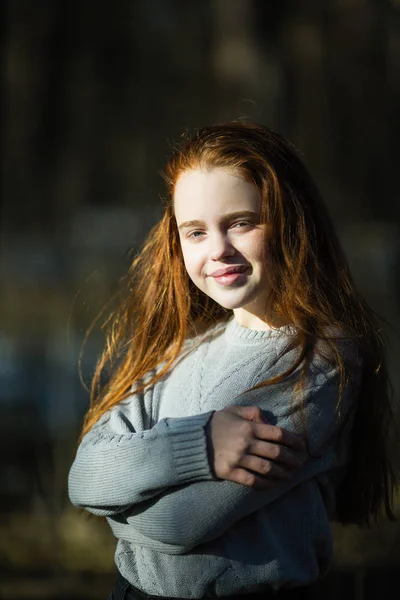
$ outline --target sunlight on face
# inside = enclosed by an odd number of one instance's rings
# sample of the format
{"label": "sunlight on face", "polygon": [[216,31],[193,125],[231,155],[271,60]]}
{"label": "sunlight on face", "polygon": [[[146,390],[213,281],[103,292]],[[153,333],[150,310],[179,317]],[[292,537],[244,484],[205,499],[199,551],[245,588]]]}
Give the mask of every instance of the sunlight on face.
{"label": "sunlight on face", "polygon": [[256,187],[225,168],[197,169],[184,172],[177,181],[174,194],[174,207],[185,265],[189,276],[197,287],[226,309],[232,309],[236,319],[244,326],[257,329],[267,328],[265,316],[270,289],[265,244],[265,224],[260,224],[260,197]]}

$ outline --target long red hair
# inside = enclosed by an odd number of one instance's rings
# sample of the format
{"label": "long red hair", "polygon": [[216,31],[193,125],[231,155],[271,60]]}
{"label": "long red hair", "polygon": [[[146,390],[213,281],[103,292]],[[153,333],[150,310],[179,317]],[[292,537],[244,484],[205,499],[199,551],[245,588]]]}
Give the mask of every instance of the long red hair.
{"label": "long red hair", "polygon": [[181,352],[183,343],[188,337],[230,317],[228,312],[194,286],[185,271],[174,213],[173,200],[174,187],[182,172],[198,168],[225,167],[257,186],[262,200],[262,217],[268,224],[268,252],[272,266],[271,281],[274,312],[295,326],[297,332],[298,358],[288,371],[261,385],[271,385],[283,380],[299,367],[304,380],[317,339],[324,339],[330,348],[332,359],[338,366],[341,380],[338,403],[350,374],[334,339],[325,337],[327,330],[340,330],[356,343],[363,363],[362,380],[352,434],[352,457],[348,472],[337,496],[338,519],[344,523],[368,524],[384,510],[389,518],[393,518],[393,492],[397,481],[387,448],[387,440],[391,418],[390,383],[386,366],[384,343],[376,315],[357,291],[325,206],[315,185],[292,144],[276,133],[261,125],[240,121],[204,128],[177,148],[167,165],[164,175],[167,187],[165,211],[161,220],[150,232],[141,251],[133,261],[123,285],[125,291],[117,309],[107,318],[107,343],[97,365],[92,383],[91,406],[85,418],[82,435],[89,431],[102,414],[135,390],[144,389],[143,378],[147,374],[146,385],[153,384],[168,371]]}

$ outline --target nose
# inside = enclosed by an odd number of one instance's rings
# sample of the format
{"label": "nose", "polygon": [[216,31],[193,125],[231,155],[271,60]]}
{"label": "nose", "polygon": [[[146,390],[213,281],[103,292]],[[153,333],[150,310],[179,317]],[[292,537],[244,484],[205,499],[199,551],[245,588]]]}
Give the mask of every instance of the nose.
{"label": "nose", "polygon": [[229,236],[219,233],[212,236],[210,240],[210,256],[211,260],[218,261],[225,257],[234,255],[236,251],[234,247],[228,237]]}

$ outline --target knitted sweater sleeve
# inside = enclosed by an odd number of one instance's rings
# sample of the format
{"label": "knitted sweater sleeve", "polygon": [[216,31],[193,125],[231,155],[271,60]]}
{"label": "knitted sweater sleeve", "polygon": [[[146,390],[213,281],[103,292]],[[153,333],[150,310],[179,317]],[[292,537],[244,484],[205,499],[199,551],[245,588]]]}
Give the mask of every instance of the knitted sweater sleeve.
{"label": "knitted sweater sleeve", "polygon": [[96,515],[107,516],[118,514],[130,506],[155,497],[170,487],[213,478],[208,461],[205,427],[213,412],[186,417],[161,419],[152,429],[141,430],[143,423],[139,402],[129,404],[135,408],[128,410],[127,405],[120,404],[105,413],[82,440],[70,470],[68,483],[71,502],[77,506],[82,507]]}
{"label": "knitted sweater sleeve", "polygon": [[[313,371],[310,383],[304,391],[302,407],[293,402],[291,385],[279,384],[265,388],[256,389],[233,400],[232,404],[258,405],[263,409],[268,421],[292,431],[302,432],[302,422],[306,425],[309,453],[304,455],[305,462],[292,479],[278,483],[275,487],[265,490],[254,490],[246,486],[224,480],[202,481],[168,490],[154,501],[142,503],[129,509],[118,523],[110,521],[114,534],[157,550],[173,554],[186,552],[198,545],[221,536],[234,524],[243,518],[277,500],[298,485],[315,486],[315,477],[344,466],[347,461],[347,443],[350,435],[356,388],[360,372],[356,371],[351,385],[347,386],[343,392],[340,411],[338,417],[337,405],[339,393],[339,372],[335,369],[327,371],[317,366]],[[327,515],[321,496],[321,514]],[[290,510],[301,511],[305,507],[293,506]]]}

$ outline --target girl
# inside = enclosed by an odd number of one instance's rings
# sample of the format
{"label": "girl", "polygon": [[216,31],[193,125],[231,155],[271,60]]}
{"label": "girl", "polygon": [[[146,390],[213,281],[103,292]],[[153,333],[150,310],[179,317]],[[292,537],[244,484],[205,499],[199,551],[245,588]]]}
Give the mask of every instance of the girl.
{"label": "girl", "polygon": [[[390,410],[387,373],[379,327],[372,312],[355,287],[320,195],[292,145],[279,135],[254,123],[235,122],[203,129],[176,151],[166,168],[168,197],[163,218],[152,231],[126,278],[127,297],[109,321],[109,340],[95,372],[91,407],[86,417],[80,445],[70,472],[69,491],[73,503],[107,519],[118,541],[115,557],[120,576],[111,598],[207,598],[254,595],[305,598],[306,584],[324,575],[333,561],[330,519],[367,525],[384,508],[390,519],[395,478],[386,449]],[[101,385],[106,367],[109,381]]]}

